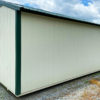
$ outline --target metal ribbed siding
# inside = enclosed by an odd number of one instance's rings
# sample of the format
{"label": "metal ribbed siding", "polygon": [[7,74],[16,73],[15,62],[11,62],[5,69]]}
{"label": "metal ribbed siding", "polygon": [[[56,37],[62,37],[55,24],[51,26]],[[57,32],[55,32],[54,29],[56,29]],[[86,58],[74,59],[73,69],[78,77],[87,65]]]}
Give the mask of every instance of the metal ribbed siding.
{"label": "metal ribbed siding", "polygon": [[15,11],[9,8],[5,7],[1,6],[3,7],[0,7],[0,82],[4,85],[11,91],[14,93],[15,93]]}
{"label": "metal ribbed siding", "polygon": [[22,50],[21,67],[22,71],[21,78],[22,94],[25,93],[38,90],[47,87],[66,81],[71,79],[85,75],[90,73],[95,72],[100,70],[100,30],[99,26],[91,25],[83,23],[74,22],[72,21],[54,18],[39,15],[22,12],[22,18],[21,16],[22,24],[22,40],[21,38],[22,44]]}

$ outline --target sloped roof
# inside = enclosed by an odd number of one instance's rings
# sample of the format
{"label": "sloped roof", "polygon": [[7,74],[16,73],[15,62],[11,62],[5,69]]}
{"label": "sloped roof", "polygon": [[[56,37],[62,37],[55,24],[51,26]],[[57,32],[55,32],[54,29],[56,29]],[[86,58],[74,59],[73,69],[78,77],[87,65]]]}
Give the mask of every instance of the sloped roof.
{"label": "sloped roof", "polygon": [[30,7],[22,5],[9,2],[1,0],[0,2],[0,6],[6,6],[10,8],[15,10],[28,12],[31,13],[42,14],[42,15],[54,17],[64,19],[76,21],[85,23],[90,24],[91,24],[95,25],[100,26],[100,24],[92,23],[94,22],[89,22],[85,20],[79,19],[78,17],[78,19],[71,17],[60,14],[51,12],[50,11],[46,11],[41,9],[33,8],[35,7]]}

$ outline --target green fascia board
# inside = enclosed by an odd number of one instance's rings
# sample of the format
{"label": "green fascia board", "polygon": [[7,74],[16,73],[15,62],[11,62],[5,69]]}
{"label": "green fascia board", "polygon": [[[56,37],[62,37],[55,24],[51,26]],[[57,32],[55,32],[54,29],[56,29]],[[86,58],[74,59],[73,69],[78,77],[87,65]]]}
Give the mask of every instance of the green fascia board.
{"label": "green fascia board", "polygon": [[15,54],[16,56],[15,60],[16,59],[15,61],[16,63],[15,66],[16,64],[15,69],[15,95],[17,96],[21,94],[21,11],[15,11],[16,12],[16,16],[15,27],[16,25],[15,29],[16,27],[15,32],[15,46],[16,54]]}
{"label": "green fascia board", "polygon": [[18,10],[25,11],[26,12],[39,14],[48,16],[58,18],[70,20],[84,23],[91,24],[98,26],[100,26],[100,24],[95,23],[88,21],[84,19],[81,19],[77,18],[79,19],[69,16],[68,16],[61,14],[55,13],[48,11],[44,10],[31,7],[25,6],[18,4],[13,3],[4,1],[1,0],[0,3],[0,5],[6,6],[13,9]]}

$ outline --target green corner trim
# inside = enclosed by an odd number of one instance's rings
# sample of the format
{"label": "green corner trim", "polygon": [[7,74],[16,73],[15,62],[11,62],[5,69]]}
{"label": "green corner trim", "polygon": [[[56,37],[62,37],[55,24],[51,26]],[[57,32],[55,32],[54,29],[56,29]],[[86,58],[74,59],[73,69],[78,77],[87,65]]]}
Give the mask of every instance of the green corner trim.
{"label": "green corner trim", "polygon": [[20,95],[21,91],[21,11],[15,11],[16,13],[15,17],[16,15],[16,20],[15,18],[16,22],[15,20],[16,25],[15,29],[16,27],[15,31],[16,29],[15,34],[15,43],[16,47],[15,45],[16,49],[16,69],[14,70],[16,70],[15,74],[16,72],[15,79],[15,95]]}

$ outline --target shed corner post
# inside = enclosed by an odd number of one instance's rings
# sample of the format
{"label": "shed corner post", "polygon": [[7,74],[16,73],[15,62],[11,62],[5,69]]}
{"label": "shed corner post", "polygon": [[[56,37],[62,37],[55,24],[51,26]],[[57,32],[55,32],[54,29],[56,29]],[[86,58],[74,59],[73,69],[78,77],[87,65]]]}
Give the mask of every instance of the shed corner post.
{"label": "shed corner post", "polygon": [[16,59],[15,62],[15,95],[17,96],[21,94],[21,11],[19,10],[15,10],[15,53],[16,57],[14,58]]}

